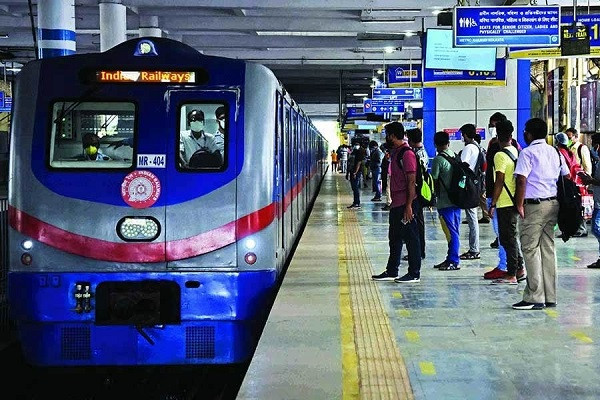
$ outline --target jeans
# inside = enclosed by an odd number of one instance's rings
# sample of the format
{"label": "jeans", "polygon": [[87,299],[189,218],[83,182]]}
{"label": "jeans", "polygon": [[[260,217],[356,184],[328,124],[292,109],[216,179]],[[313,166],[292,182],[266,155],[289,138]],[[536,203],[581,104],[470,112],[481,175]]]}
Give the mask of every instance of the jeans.
{"label": "jeans", "polygon": [[438,211],[443,223],[443,228],[446,227],[445,232],[448,243],[448,250],[446,260],[457,264],[459,263],[459,250],[460,242],[459,229],[461,222],[461,209],[454,206],[438,209]]}
{"label": "jeans", "polygon": [[[499,236],[498,221],[498,216],[495,212],[492,219],[492,224],[493,230],[498,240],[499,248],[498,246],[499,254],[499,260],[497,268],[503,271],[507,271],[506,251],[500,242]],[[487,202],[488,210],[492,203],[492,199],[488,197]]]}
{"label": "jeans", "polygon": [[356,205],[360,205],[360,186],[362,174],[363,173],[359,172],[355,175],[350,177],[351,188],[352,188],[354,199],[353,204]]}
{"label": "jeans", "polygon": [[[389,231],[388,235],[390,252],[386,269],[391,276],[396,276],[398,273],[398,268],[400,264],[403,244],[406,243],[408,254],[408,273],[412,278],[420,278],[421,260],[421,253],[417,222],[416,217],[406,224],[402,223],[406,206],[395,207],[390,210],[389,219]],[[412,206],[414,215],[418,214],[419,203],[414,201]]]}
{"label": "jeans", "polygon": [[[594,208],[592,216],[592,222],[591,226],[592,230],[592,234],[596,237],[599,243],[599,255],[600,253],[600,209]],[[600,254],[599,257],[600,259]]]}
{"label": "jeans", "polygon": [[380,179],[381,173],[381,167],[377,167],[379,168],[373,169],[371,170],[372,174],[372,188],[376,198],[381,198],[382,193],[381,192],[381,183]]}
{"label": "jeans", "polygon": [[479,229],[477,211],[478,207],[473,208],[465,210],[466,218],[468,222],[469,230],[469,252],[474,253],[480,253],[479,238]]}

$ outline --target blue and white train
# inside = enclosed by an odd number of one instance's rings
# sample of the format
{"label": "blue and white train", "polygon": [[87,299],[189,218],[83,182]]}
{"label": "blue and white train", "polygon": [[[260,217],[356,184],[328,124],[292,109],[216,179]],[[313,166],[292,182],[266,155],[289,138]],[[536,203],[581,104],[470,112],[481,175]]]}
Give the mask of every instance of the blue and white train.
{"label": "blue and white train", "polygon": [[304,224],[327,167],[328,144],[269,69],[256,63],[202,55],[187,45],[164,38],[143,38],[125,42],[106,52],[30,61],[17,76],[14,98],[9,179],[9,303],[26,361],[37,366],[109,366],[223,364],[247,362],[257,344],[261,322],[267,313],[286,264]]}

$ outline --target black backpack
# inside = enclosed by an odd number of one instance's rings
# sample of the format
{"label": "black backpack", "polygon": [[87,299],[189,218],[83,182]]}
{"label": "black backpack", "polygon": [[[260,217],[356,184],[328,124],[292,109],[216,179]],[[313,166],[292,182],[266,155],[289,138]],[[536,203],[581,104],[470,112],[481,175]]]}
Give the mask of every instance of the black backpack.
{"label": "black backpack", "polygon": [[[559,204],[558,221],[558,226],[562,234],[561,237],[563,242],[567,242],[569,238],[575,235],[583,223],[583,211],[581,195],[579,189],[574,181],[563,175],[559,172],[559,177],[557,181],[557,197]],[[559,153],[559,160],[562,169],[562,159]]]}
{"label": "black backpack", "polygon": [[434,191],[433,179],[428,171],[424,166],[416,152],[410,147],[405,147],[398,152],[397,161],[398,165],[401,170],[404,171],[403,164],[403,157],[406,151],[412,151],[415,155],[417,162],[417,168],[415,181],[416,185],[415,191],[417,195],[418,200],[421,207],[433,207],[436,203],[436,197]]}
{"label": "black backpack", "polygon": [[446,187],[443,180],[439,179],[446,191],[451,202],[456,206],[462,209],[470,209],[478,206],[482,189],[480,180],[481,178],[471,170],[468,163],[462,161],[457,157],[451,157],[444,153],[440,153],[440,155],[450,163],[451,167],[451,180],[450,187]]}

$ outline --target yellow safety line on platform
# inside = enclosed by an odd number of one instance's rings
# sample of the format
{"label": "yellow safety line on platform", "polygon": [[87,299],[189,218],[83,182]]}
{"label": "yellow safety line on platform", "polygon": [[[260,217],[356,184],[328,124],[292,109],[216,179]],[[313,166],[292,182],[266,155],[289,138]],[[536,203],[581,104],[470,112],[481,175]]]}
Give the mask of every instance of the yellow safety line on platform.
{"label": "yellow safety line on platform", "polygon": [[[338,212],[338,245],[342,341],[343,398],[380,399],[414,399],[406,366],[397,346],[395,337],[383,304],[377,283],[371,280],[372,266],[367,254],[357,218],[357,210],[347,210],[344,205],[352,202],[351,195],[341,195],[336,183],[338,208],[342,210]],[[356,354],[359,389],[359,397],[353,397],[355,380],[352,371],[356,367],[354,359],[347,353],[353,347]],[[346,342],[350,338],[344,330],[352,330],[353,346]],[[349,294],[350,316],[346,315],[347,299]],[[352,320],[353,326],[347,326]]]}
{"label": "yellow safety line on platform", "polygon": [[[340,325],[342,350],[342,399],[347,400],[354,399],[358,399],[360,394],[357,351],[355,347],[354,328],[354,323],[350,297],[349,278],[346,257],[346,249],[343,229],[338,228],[338,259],[339,281]],[[343,222],[342,217],[342,213],[338,211],[338,226],[342,226]],[[340,205],[340,199],[337,181],[336,183],[337,198],[338,208]]]}
{"label": "yellow safety line on platform", "polygon": [[571,336],[584,343],[593,343],[593,340],[589,337],[583,332],[579,331],[573,331],[569,333],[571,334]]}
{"label": "yellow safety line on platform", "polygon": [[423,375],[436,375],[435,365],[431,362],[419,362],[419,366]]}

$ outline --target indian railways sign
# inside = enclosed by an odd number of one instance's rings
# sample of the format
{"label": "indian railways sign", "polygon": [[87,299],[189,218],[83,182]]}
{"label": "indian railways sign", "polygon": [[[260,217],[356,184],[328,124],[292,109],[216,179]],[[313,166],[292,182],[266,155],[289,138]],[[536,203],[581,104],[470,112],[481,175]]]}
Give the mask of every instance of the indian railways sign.
{"label": "indian railways sign", "polygon": [[458,47],[532,47],[558,47],[560,43],[560,6],[511,6],[507,7],[455,7],[453,24],[454,36],[454,45]]}

